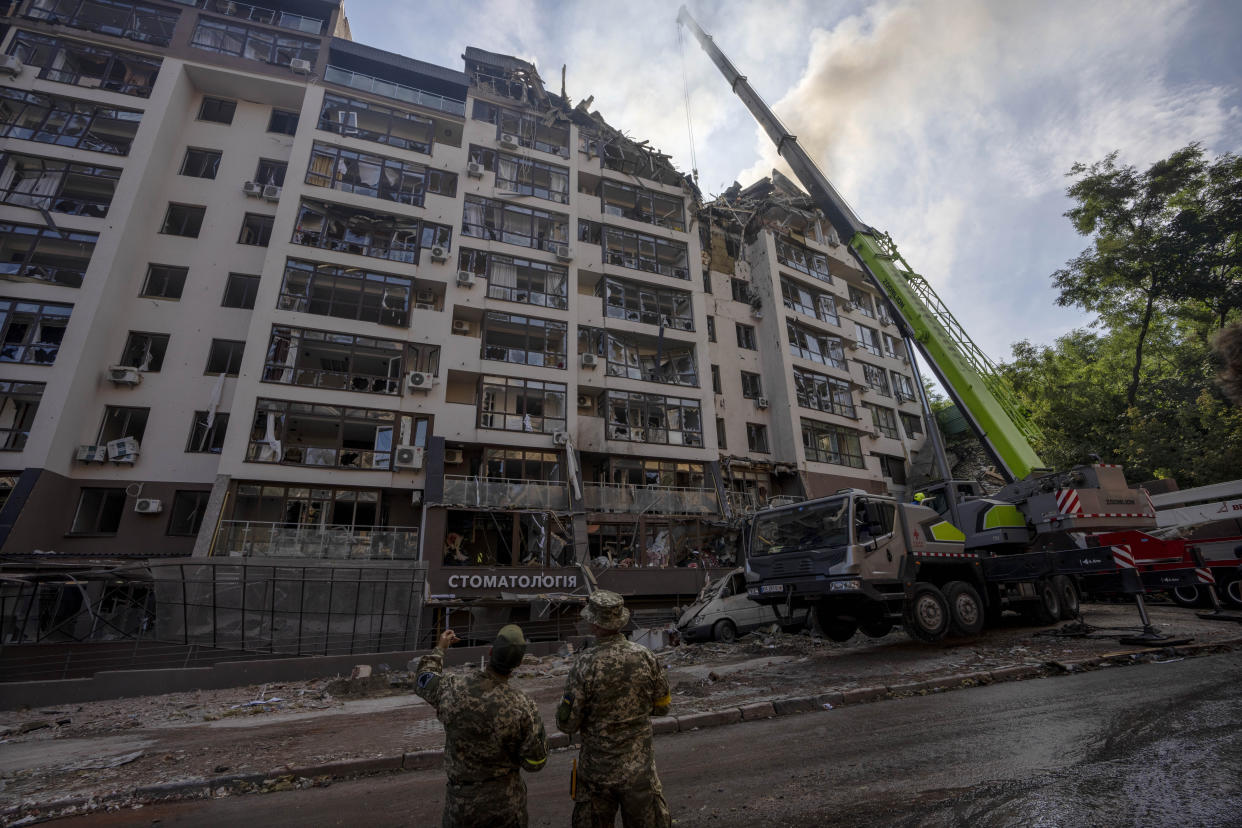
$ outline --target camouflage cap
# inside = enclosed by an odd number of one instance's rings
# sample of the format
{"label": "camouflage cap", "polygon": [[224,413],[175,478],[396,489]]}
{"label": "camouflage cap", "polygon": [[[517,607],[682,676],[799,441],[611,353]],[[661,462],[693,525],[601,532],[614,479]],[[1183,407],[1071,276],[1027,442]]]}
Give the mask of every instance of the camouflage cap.
{"label": "camouflage cap", "polygon": [[591,595],[585,608],[582,613],[582,618],[589,623],[605,629],[617,631],[624,627],[628,623],[631,613],[624,605],[624,600],[621,595],[611,591],[603,590],[597,590]]}
{"label": "camouflage cap", "polygon": [[489,661],[491,668],[501,674],[506,675],[521,663],[526,651],[527,643],[520,627],[513,624],[504,626],[500,629],[493,643]]}

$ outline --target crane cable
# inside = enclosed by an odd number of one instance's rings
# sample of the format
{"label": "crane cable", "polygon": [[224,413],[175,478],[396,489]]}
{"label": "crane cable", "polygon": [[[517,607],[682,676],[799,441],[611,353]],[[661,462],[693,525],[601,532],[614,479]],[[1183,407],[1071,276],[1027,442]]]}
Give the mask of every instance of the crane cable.
{"label": "crane cable", "polygon": [[684,49],[683,25],[678,20],[675,24],[677,30],[683,80],[684,104],[689,141],[689,147],[693,181],[697,186],[699,178],[690,106],[690,96]]}

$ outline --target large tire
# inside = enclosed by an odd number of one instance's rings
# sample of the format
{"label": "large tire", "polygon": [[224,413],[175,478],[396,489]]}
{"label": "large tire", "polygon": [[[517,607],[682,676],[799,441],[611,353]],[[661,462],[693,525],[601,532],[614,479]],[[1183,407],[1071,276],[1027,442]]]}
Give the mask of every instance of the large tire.
{"label": "large tire", "polygon": [[737,640],[737,629],[735,624],[729,619],[722,619],[713,626],[713,640],[724,643],[731,643]]}
{"label": "large tire", "polygon": [[1177,604],[1182,607],[1193,608],[1203,605],[1204,601],[1204,595],[1198,586],[1191,585],[1174,588],[1168,592],[1169,597]]}
{"label": "large tire", "polygon": [[950,612],[948,603],[942,593],[935,585],[924,582],[917,582],[914,587],[913,594],[907,602],[904,611],[904,626],[908,634],[915,639],[926,642],[937,642],[946,635],[950,625]]}
{"label": "large tire", "polygon": [[1032,615],[1037,624],[1044,625],[1053,625],[1060,619],[1060,599],[1056,589],[1051,579],[1045,578],[1039,581],[1036,586],[1037,598],[1032,608]]}
{"label": "large tire", "polygon": [[984,604],[977,591],[970,583],[959,581],[953,581],[945,585],[943,593],[950,612],[950,635],[972,637],[979,635],[983,629],[985,621]]}
{"label": "large tire", "polygon": [[1218,592],[1222,598],[1222,602],[1233,607],[1242,607],[1242,579],[1234,579],[1224,584],[1218,585]]}
{"label": "large tire", "polygon": [[853,638],[859,627],[855,621],[835,618],[825,621],[821,621],[821,626],[826,637],[835,642],[844,643]]}
{"label": "large tire", "polygon": [[1057,575],[1052,578],[1052,584],[1060,601],[1060,619],[1068,621],[1078,618],[1080,611],[1080,603],[1078,591],[1073,579],[1065,575]]}
{"label": "large tire", "polygon": [[881,638],[887,635],[892,629],[892,623],[886,620],[873,620],[871,621],[865,621],[859,624],[859,630],[868,637],[873,638]]}

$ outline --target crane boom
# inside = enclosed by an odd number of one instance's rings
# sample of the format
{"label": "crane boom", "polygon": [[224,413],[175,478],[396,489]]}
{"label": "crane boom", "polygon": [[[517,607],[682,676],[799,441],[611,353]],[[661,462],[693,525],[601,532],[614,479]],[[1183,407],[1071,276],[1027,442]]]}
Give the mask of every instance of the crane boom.
{"label": "crane boom", "polygon": [[1021,480],[1044,466],[1031,443],[1041,435],[1023,412],[1013,392],[990,359],[979,349],[924,278],[913,271],[897,251],[891,239],[861,221],[802,147],[683,5],[679,10],[678,22],[690,29],[729,84],[774,143],[779,153],[840,235],[846,239],[858,263],[892,305],[907,336],[912,339],[1008,481]]}

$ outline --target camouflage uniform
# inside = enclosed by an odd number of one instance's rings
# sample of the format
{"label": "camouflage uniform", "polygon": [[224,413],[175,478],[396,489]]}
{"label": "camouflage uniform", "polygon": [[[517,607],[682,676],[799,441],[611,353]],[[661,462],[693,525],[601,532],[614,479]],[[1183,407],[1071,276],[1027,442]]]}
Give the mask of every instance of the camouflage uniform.
{"label": "camouflage uniform", "polygon": [[[570,734],[581,731],[582,739],[572,825],[576,828],[600,828],[613,825],[619,807],[625,828],[666,828],[672,823],[655,766],[650,716],[667,714],[671,702],[668,682],[651,651],[617,633],[599,636],[597,643],[579,654],[567,678],[564,696],[556,712],[558,729]],[[604,605],[603,610],[589,606],[583,617],[600,626],[618,631],[628,619],[619,595],[600,591],[592,594],[592,603]]]}
{"label": "camouflage uniform", "polygon": [[444,650],[437,649],[419,660],[415,692],[434,707],[446,733],[444,759],[448,780],[442,824],[445,828],[484,826],[488,828],[527,828],[526,786],[519,773],[519,767],[533,773],[543,769],[547,755],[547,737],[537,707],[527,694],[508,685],[508,677],[490,668],[464,676],[443,673]]}

